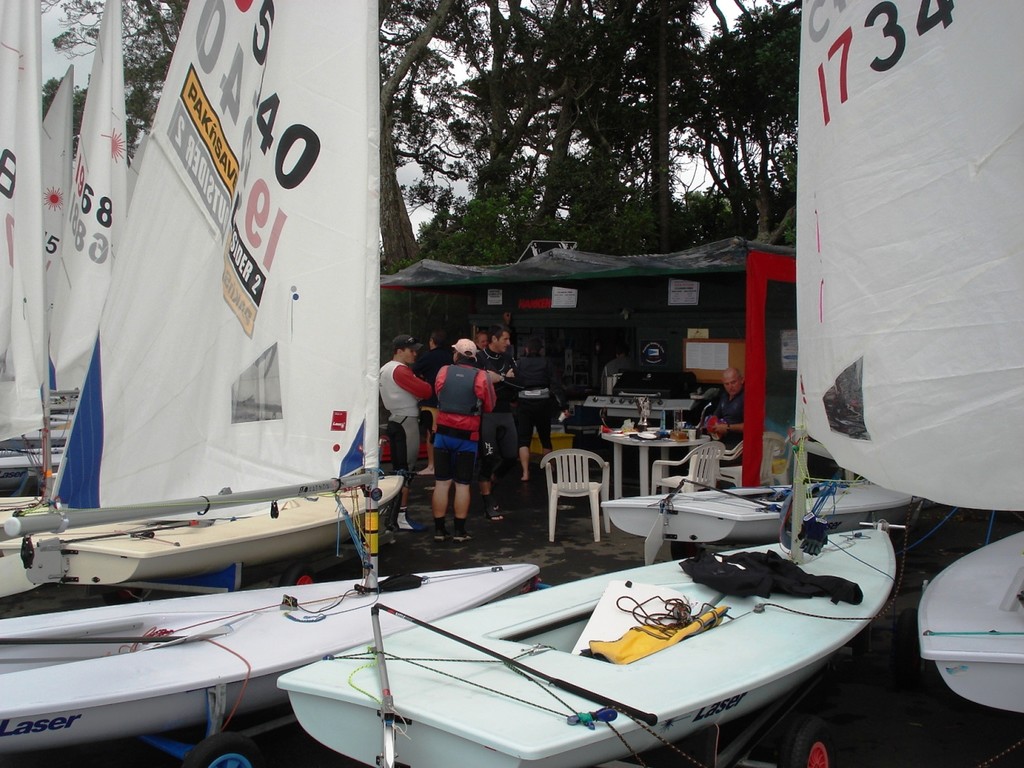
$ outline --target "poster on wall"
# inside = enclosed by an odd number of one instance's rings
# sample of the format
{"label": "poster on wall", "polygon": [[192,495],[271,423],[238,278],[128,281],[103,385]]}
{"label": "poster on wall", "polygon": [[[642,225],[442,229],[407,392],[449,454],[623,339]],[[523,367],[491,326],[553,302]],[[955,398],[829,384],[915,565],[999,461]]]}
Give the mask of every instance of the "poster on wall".
{"label": "poster on wall", "polygon": [[668,306],[696,306],[699,301],[699,289],[700,285],[699,282],[673,278],[668,280]]}
{"label": "poster on wall", "polygon": [[503,291],[499,288],[487,288],[487,306],[500,306],[503,302]]}
{"label": "poster on wall", "polygon": [[578,294],[578,290],[576,289],[553,286],[552,291],[551,304],[552,308],[566,308],[575,309],[577,306]]}
{"label": "poster on wall", "polygon": [[796,329],[784,330],[780,332],[781,350],[781,369],[787,371],[796,371],[798,368],[798,339]]}

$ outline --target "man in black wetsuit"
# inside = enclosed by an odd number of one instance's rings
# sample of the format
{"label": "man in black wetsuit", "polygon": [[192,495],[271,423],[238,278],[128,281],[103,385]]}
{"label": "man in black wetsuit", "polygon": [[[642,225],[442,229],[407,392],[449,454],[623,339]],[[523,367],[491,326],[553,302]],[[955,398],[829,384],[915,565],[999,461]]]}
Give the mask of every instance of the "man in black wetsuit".
{"label": "man in black wetsuit", "polygon": [[492,412],[483,415],[481,426],[479,484],[484,514],[488,520],[499,522],[504,520],[499,507],[491,498],[492,485],[518,463],[517,429],[511,406],[518,388],[512,383],[516,377],[516,364],[509,350],[511,337],[509,327],[499,324],[490,327],[488,345],[477,352],[477,365],[487,373],[496,391],[496,403]]}

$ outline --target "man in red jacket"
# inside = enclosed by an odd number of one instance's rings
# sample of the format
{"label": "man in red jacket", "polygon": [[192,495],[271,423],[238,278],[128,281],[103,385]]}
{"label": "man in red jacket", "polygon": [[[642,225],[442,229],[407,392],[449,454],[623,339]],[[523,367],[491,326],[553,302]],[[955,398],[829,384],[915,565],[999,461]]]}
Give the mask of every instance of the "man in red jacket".
{"label": "man in red jacket", "polygon": [[430,384],[415,376],[411,367],[422,345],[409,334],[400,334],[393,339],[393,358],[380,369],[380,395],[385,407],[389,412],[386,432],[390,445],[392,465],[395,473],[404,477],[397,523],[398,530],[427,531],[427,526],[409,520],[407,512],[409,489],[419,452],[420,437],[419,424],[419,400],[431,396]]}
{"label": "man in red jacket", "polygon": [[445,523],[450,489],[454,480],[454,541],[460,543],[471,540],[465,526],[469,511],[473,473],[480,433],[481,414],[492,411],[496,398],[494,388],[485,372],[476,367],[476,345],[470,339],[461,339],[453,345],[453,364],[440,369],[435,384],[438,400],[437,430],[435,440],[435,486],[432,498],[432,508],[435,526],[434,541],[443,542],[449,538]]}

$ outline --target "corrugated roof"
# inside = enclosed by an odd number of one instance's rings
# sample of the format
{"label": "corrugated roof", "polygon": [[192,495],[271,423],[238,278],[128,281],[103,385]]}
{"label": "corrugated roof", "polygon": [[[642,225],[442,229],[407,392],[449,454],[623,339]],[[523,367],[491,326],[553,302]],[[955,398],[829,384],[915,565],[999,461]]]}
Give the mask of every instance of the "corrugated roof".
{"label": "corrugated roof", "polygon": [[476,267],[448,264],[431,260],[424,260],[392,275],[382,276],[381,286],[387,288],[421,288],[509,283],[519,283],[601,279],[648,276],[745,271],[747,256],[752,250],[794,256],[796,252],[791,248],[767,245],[737,237],[670,254],[611,255],[556,248],[514,264],[488,267]]}

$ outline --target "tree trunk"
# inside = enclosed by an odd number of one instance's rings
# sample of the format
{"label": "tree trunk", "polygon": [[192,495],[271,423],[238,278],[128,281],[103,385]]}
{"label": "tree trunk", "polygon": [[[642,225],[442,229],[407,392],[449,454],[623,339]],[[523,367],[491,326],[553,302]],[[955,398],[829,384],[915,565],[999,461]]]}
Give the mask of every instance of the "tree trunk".
{"label": "tree trunk", "polygon": [[395,271],[403,263],[415,262],[419,257],[419,249],[397,177],[391,121],[387,112],[382,110],[381,119],[380,164],[380,228],[382,243],[382,272],[389,273]]}
{"label": "tree trunk", "polygon": [[657,106],[656,157],[659,234],[660,252],[668,253],[671,246],[671,172],[669,110],[668,101],[669,96],[668,81],[668,0],[660,0],[658,21]]}

